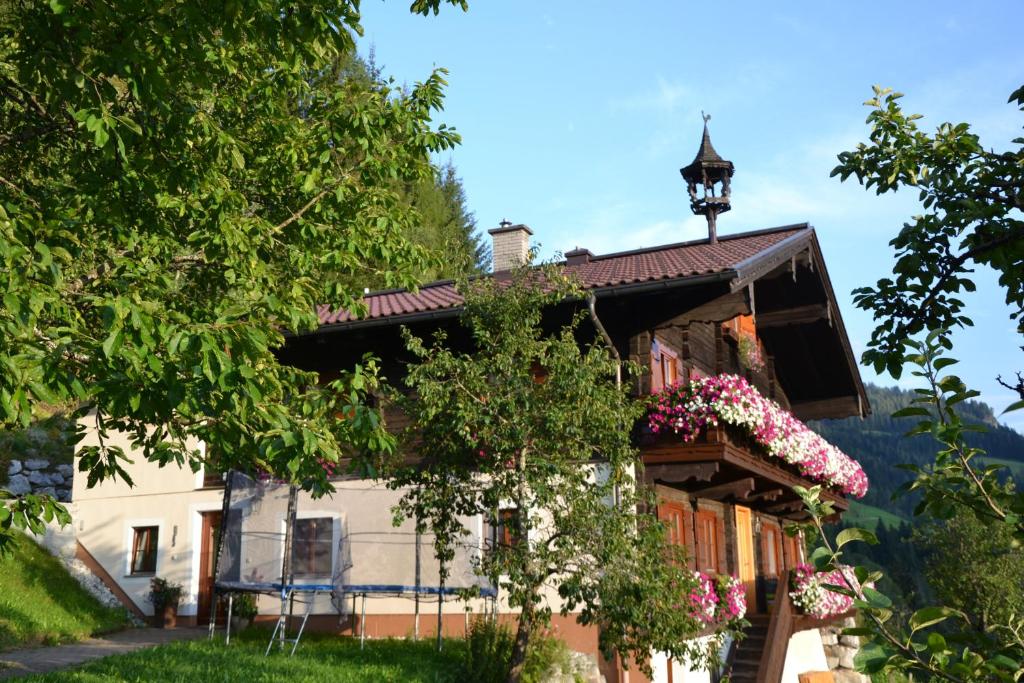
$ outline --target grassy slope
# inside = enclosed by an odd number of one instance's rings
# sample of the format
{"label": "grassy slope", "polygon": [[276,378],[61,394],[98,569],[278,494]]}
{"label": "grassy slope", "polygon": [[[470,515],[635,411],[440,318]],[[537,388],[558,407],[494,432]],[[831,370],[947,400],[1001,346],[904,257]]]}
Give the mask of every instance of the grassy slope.
{"label": "grassy slope", "polygon": [[891,528],[897,527],[908,519],[874,506],[868,505],[854,500],[850,502],[850,508],[844,517],[851,526],[860,526],[875,530],[880,522]]}
{"label": "grassy slope", "polygon": [[985,456],[979,458],[984,465],[1001,465],[1006,467],[1010,472],[1014,479],[1019,482],[1017,486],[1024,485],[1024,462],[995,457]]}
{"label": "grassy slope", "polygon": [[82,588],[66,571],[60,562],[28,538],[19,538],[14,553],[0,560],[0,650],[27,645],[50,644],[84,638],[94,634],[118,629],[126,625],[127,621],[124,611],[103,606]]}
{"label": "grassy slope", "polygon": [[110,657],[75,670],[24,679],[26,683],[62,681],[88,683],[123,681],[243,681],[252,683],[287,680],[291,683],[311,683],[323,681],[361,683],[365,681],[428,683],[461,681],[460,653],[463,643],[447,640],[442,653],[435,652],[433,639],[416,642],[400,640],[383,640],[367,641],[365,650],[361,652],[358,640],[313,634],[305,634],[294,658],[276,652],[269,657],[263,657],[269,632],[251,628],[226,647],[222,639],[181,642],[126,655]]}

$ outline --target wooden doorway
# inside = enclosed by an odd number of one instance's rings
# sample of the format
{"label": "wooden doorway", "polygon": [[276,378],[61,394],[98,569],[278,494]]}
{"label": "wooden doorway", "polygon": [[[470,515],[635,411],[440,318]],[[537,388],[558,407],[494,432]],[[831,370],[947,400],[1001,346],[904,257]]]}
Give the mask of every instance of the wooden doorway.
{"label": "wooden doorway", "polygon": [[745,585],[748,611],[752,613],[757,612],[756,575],[751,509],[736,505],[735,510],[737,543],[736,544],[739,579]]}
{"label": "wooden doorway", "polygon": [[[209,624],[211,604],[214,594],[214,568],[222,517],[222,512],[217,511],[201,513],[202,525],[200,546],[199,581],[197,605],[197,624]],[[223,621],[224,616],[222,608],[219,604],[215,620],[219,623]]]}

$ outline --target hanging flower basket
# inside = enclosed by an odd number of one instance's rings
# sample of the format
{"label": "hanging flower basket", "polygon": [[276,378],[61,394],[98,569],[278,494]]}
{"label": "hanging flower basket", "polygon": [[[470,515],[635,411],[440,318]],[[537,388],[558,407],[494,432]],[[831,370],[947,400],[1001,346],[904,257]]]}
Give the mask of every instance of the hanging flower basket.
{"label": "hanging flower basket", "polygon": [[762,395],[743,378],[735,375],[725,374],[713,377],[703,377],[669,387],[652,395],[648,407],[648,428],[654,435],[674,433],[685,442],[692,443],[702,434],[723,424],[735,427],[771,456],[795,466],[803,476],[858,498],[864,497],[868,488],[868,479],[858,463],[811,430],[782,407]]}

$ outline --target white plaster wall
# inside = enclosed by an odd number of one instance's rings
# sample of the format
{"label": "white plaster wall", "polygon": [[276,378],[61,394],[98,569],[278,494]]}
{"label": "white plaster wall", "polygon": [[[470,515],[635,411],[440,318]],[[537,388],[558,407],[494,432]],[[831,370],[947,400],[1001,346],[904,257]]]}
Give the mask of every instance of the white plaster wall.
{"label": "white plaster wall", "polygon": [[[711,673],[706,670],[697,668],[685,661],[669,660],[666,654],[658,652],[651,657],[652,672],[651,683],[668,683],[669,679],[668,672],[668,666],[672,667],[672,675],[671,679],[673,683],[712,683]],[[712,639],[710,636],[696,639],[696,643],[703,648],[707,647]]]}
{"label": "white plaster wall", "polygon": [[[150,576],[131,576],[129,560],[132,543],[132,526],[159,526],[156,575],[181,584],[186,588],[178,612],[184,616],[197,613],[202,513],[222,509],[223,489],[202,489],[202,473],[172,464],[161,468],[132,451],[126,435],[111,432],[105,443],[122,447],[133,462],[124,465],[134,483],[132,487],[122,480],[102,482],[92,488],[86,487],[86,476],[75,476],[72,499],[76,509],[74,525],[78,540],[144,612],[152,612],[147,599]],[[352,570],[351,583],[412,583],[413,550],[394,542],[403,532],[407,542],[414,532],[411,521],[398,528],[391,526],[392,510],[402,492],[391,491],[378,481],[339,481],[334,495],[314,500],[305,492],[299,493],[299,516],[319,515],[334,516],[333,509],[350,528],[380,531],[362,539],[360,566]],[[367,614],[411,614],[415,608],[412,597],[371,597],[366,603]],[[489,608],[485,600],[462,601],[454,597],[445,597],[444,614],[482,613]],[[439,583],[429,535],[423,536],[423,585]],[[561,607],[556,580],[543,587],[544,600],[556,613]],[[270,615],[279,611],[281,602],[272,596],[261,596],[258,601],[259,612]],[[316,597],[313,614],[337,613],[328,594]],[[419,610],[426,620],[437,613],[436,597],[424,596]],[[92,420],[85,418],[81,421],[86,430],[84,446],[99,443]],[[478,539],[482,531],[482,520],[465,520],[470,530]],[[280,567],[280,550],[265,560],[270,567]],[[361,601],[348,600],[344,609],[362,611]],[[503,598],[497,607],[501,613],[515,613]],[[393,576],[399,565],[407,570],[403,579]],[[463,560],[460,580],[466,582],[467,561]],[[330,578],[317,579],[317,583],[330,583]],[[275,525],[283,525],[283,513]],[[594,471],[595,478],[606,474]],[[536,531],[543,536],[544,526]]]}
{"label": "white plaster wall", "polygon": [[790,639],[786,656],[781,683],[799,683],[799,673],[829,671],[820,634],[816,628],[795,633]]}

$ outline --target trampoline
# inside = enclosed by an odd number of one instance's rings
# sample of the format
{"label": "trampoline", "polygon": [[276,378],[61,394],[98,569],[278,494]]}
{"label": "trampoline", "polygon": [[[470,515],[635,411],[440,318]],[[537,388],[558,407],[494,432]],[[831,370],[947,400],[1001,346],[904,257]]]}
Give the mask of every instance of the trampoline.
{"label": "trampoline", "polygon": [[[222,520],[214,566],[214,598],[211,602],[210,634],[213,638],[218,596],[227,596],[226,642],[230,642],[234,594],[253,593],[279,597],[281,604],[278,619],[266,651],[269,656],[276,641],[282,651],[288,642],[293,655],[320,596],[328,596],[339,621],[351,614],[363,644],[366,636],[365,617],[367,597],[400,597],[414,599],[414,634],[418,638],[421,600],[436,599],[439,647],[443,606],[446,598],[481,597],[488,600],[490,610],[496,613],[497,590],[474,570],[483,549],[484,524],[478,517],[462,520],[469,532],[442,582],[440,564],[434,555],[432,536],[416,533],[415,524],[408,520],[396,528],[392,522],[392,508],[402,494],[372,482],[337,480],[335,494],[317,500],[285,483],[255,478],[233,470],[226,478]],[[295,637],[287,636],[296,603],[305,607]],[[363,599],[360,617],[355,619],[357,598]]]}

